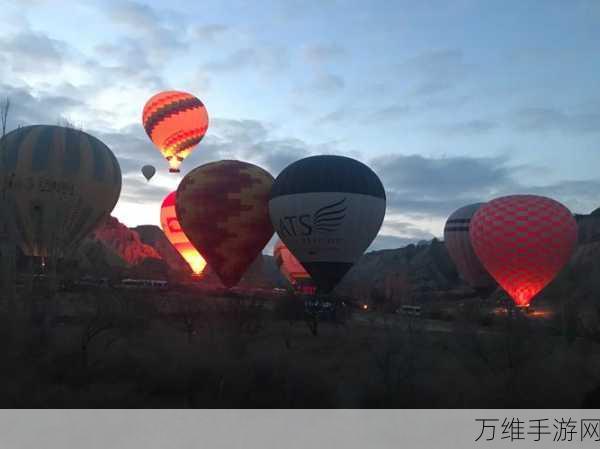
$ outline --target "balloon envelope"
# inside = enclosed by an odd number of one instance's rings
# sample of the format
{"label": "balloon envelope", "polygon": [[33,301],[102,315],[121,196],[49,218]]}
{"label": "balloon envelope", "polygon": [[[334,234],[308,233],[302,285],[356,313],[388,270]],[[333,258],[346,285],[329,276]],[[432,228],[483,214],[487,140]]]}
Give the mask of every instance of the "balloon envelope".
{"label": "balloon envelope", "polygon": [[98,139],[82,131],[65,127],[46,125],[36,125],[19,128],[7,134],[0,142],[0,184],[5,205],[15,223],[21,249],[27,256],[62,256],[69,252],[103,220],[108,216],[116,204],[120,194],[122,178],[119,163],[110,149]]}
{"label": "balloon envelope", "polygon": [[141,168],[142,173],[147,180],[148,181],[153,177],[156,171],[155,167],[150,165],[146,165]]}
{"label": "balloon envelope", "polygon": [[183,231],[177,218],[175,204],[176,192],[174,191],[167,195],[163,201],[161,208],[160,217],[161,226],[165,235],[170,242],[189,265],[195,275],[201,275],[206,266],[206,262],[199,252],[196,250]]}
{"label": "balloon envelope", "polygon": [[513,195],[495,199],[480,207],[471,220],[470,229],[471,240],[475,252],[486,269],[512,298],[518,306],[528,306],[535,295],[539,293],[559,272],[569,260],[577,242],[577,225],[570,211],[560,203],[549,198],[533,195]]}
{"label": "balloon envelope", "polygon": [[487,271],[475,253],[472,246],[469,234],[470,221],[475,213],[484,203],[477,203],[462,207],[452,213],[447,220],[444,229],[444,242],[449,254],[462,278],[473,288],[479,292],[486,293],[491,291],[496,288],[496,283]]}
{"label": "balloon envelope", "polygon": [[385,191],[377,175],[368,167],[360,162],[350,158],[339,156],[322,155],[309,157],[295,162],[284,169],[274,182],[269,203],[269,211],[272,222],[280,238],[310,274],[320,291],[325,292],[331,291],[376,237],[384,218],[386,205]]}
{"label": "balloon envelope", "polygon": [[280,239],[278,240],[273,251],[273,255],[276,263],[282,274],[295,289],[305,291],[314,290],[314,284],[310,275],[302,265]]}
{"label": "balloon envelope", "polygon": [[232,160],[224,160],[203,165],[194,169],[184,177],[177,190],[176,203],[177,216],[186,235],[199,252],[204,256],[210,266],[217,274],[226,287],[231,287],[237,284],[250,265],[256,258],[273,235],[273,230],[268,213],[268,199],[274,178],[264,169],[248,163]]}
{"label": "balloon envelope", "polygon": [[197,98],[189,93],[178,91],[165,91],[157,94],[150,98],[144,106],[142,119],[144,128],[147,134],[169,164],[171,172],[179,172],[179,167],[181,163],[191,152],[204,136],[208,127],[208,116],[204,104]]}

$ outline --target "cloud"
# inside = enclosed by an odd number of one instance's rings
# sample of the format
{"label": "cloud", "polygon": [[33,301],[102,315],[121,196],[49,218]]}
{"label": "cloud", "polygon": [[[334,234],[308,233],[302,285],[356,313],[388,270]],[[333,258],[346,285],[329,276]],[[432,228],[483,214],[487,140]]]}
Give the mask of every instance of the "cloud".
{"label": "cloud", "polygon": [[341,89],[345,86],[345,82],[343,78],[339,76],[331,74],[320,74],[314,81],[311,86],[314,90],[326,93],[328,92],[335,91]]}
{"label": "cloud", "polygon": [[371,164],[381,178],[387,193],[389,207],[403,214],[445,216],[453,210],[462,205],[478,201],[514,187],[516,184],[513,178],[513,169],[505,158],[450,157],[446,158],[428,158],[418,155],[390,155],[374,159]]}
{"label": "cloud", "polygon": [[218,73],[234,72],[251,68],[255,69],[265,74],[272,75],[278,73],[283,69],[289,67],[289,57],[287,49],[280,47],[269,47],[265,46],[259,48],[247,47],[239,49],[219,60],[211,61],[201,65],[200,69],[206,71]]}
{"label": "cloud", "polygon": [[[388,206],[388,216],[395,213],[412,218],[433,218],[444,219],[453,211],[466,204],[489,200],[496,197],[512,194],[536,194],[551,197],[561,202],[575,212],[586,213],[600,206],[600,181],[592,180],[564,180],[546,185],[539,185],[517,181],[517,174],[522,171],[531,170],[531,166],[511,164],[506,157],[468,157],[428,158],[417,155],[390,155],[374,159],[370,164],[381,178],[386,190]],[[402,222],[395,223],[393,218],[386,220],[384,227],[388,234],[400,235],[404,236],[419,229],[417,226]],[[408,226],[416,226],[412,230]]]}
{"label": "cloud", "polygon": [[230,27],[225,25],[219,24],[209,24],[205,25],[200,25],[193,27],[192,31],[194,38],[202,41],[202,43],[212,43],[216,42],[219,38],[230,30]]}
{"label": "cloud", "polygon": [[8,98],[10,101],[10,106],[7,124],[7,130],[11,130],[19,126],[25,126],[35,124],[55,124],[68,118],[69,112],[72,109],[82,107],[82,102],[70,97],[58,95],[45,95],[33,96],[28,90],[5,85],[0,85],[0,99]]}
{"label": "cloud", "polygon": [[551,197],[561,202],[570,208],[572,212],[581,213],[589,213],[600,206],[600,181],[592,180],[566,180],[544,186],[529,186],[525,192]]}
{"label": "cloud", "polygon": [[212,159],[238,158],[261,166],[269,171],[275,176],[284,168],[292,162],[315,152],[318,146],[310,146],[300,139],[284,138],[275,138],[271,136],[271,131],[268,126],[261,122],[253,120],[214,119],[212,123],[210,133],[201,144],[202,149],[198,156],[204,159],[207,154]]}
{"label": "cloud", "polygon": [[157,199],[160,203],[173,189],[153,183],[147,182],[139,173],[135,175],[123,176],[123,185],[120,197],[120,201],[138,204],[142,203],[153,204],[157,203]]}
{"label": "cloud", "polygon": [[449,90],[453,87],[453,83],[448,80],[430,80],[424,81],[420,83],[409,92],[414,96],[419,97],[426,96],[430,96]]}
{"label": "cloud", "polygon": [[376,251],[385,249],[400,248],[407,246],[410,244],[415,244],[422,240],[429,240],[434,237],[426,239],[422,239],[407,237],[400,237],[392,235],[379,234],[365,252]]}
{"label": "cloud", "polygon": [[397,235],[409,236],[415,239],[428,239],[434,236],[428,232],[422,230],[411,223],[399,221],[393,219],[388,222],[384,223],[383,227],[386,231],[386,233],[391,233]]}
{"label": "cloud", "polygon": [[316,124],[323,124],[338,123],[348,119],[351,115],[350,109],[346,108],[339,108],[323,116],[316,120]]}
{"label": "cloud", "polygon": [[[156,64],[148,53],[148,48],[133,38],[120,38],[113,42],[97,44],[93,51],[86,55],[67,43],[25,28],[17,34],[0,37],[0,62],[7,61],[0,65],[0,76],[4,83],[0,94],[11,96],[15,107],[13,119],[18,120],[16,124],[45,123],[54,123],[61,118],[65,118],[86,128],[92,126],[98,129],[113,129],[139,119],[139,104],[146,100],[149,92],[160,89],[164,84]],[[20,118],[17,113],[19,108],[24,113]]]}
{"label": "cloud", "polygon": [[340,123],[346,121],[350,121],[354,122],[358,120],[361,121],[368,121],[369,119],[367,115],[363,109],[352,104],[341,106],[326,114],[321,116],[314,120],[314,125],[327,125]]}
{"label": "cloud", "polygon": [[311,83],[305,88],[301,90],[308,91],[317,93],[322,94],[326,94],[335,92],[340,90],[344,88],[345,82],[343,78],[339,76],[332,74],[322,73],[317,75]]}
{"label": "cloud", "polygon": [[135,37],[142,40],[147,51],[157,63],[163,61],[173,53],[187,49],[188,43],[179,37],[185,34],[187,24],[183,16],[178,15],[170,11],[163,11],[159,12],[147,4],[143,4],[128,0],[122,0],[113,3],[111,7],[98,7],[101,11],[105,13],[110,20],[116,24],[128,27],[131,33],[130,37]]}
{"label": "cloud", "polygon": [[344,78],[334,74],[318,71],[310,81],[299,84],[292,88],[291,92],[297,101],[306,101],[306,96],[311,95],[320,97],[339,93],[345,88],[345,82]]}
{"label": "cloud", "polygon": [[404,117],[408,117],[414,110],[412,107],[406,104],[395,104],[393,105],[386,106],[376,110],[367,116],[366,121],[370,122],[374,122],[393,121]]}
{"label": "cloud", "polygon": [[406,60],[397,66],[397,73],[402,76],[408,79],[412,79],[416,81],[416,85],[412,90],[412,95],[417,97],[424,96],[429,96],[452,89],[465,79],[467,78],[471,68],[464,60],[464,56],[461,50],[454,49],[446,49],[426,52]]}
{"label": "cloud", "polygon": [[[253,120],[240,120],[213,118],[209,132],[196,149],[182,164],[182,176],[195,167],[211,161],[227,159],[238,159],[261,166],[275,176],[284,168],[292,162],[315,152],[318,147],[309,145],[298,139],[283,139],[273,137],[270,127],[261,122]],[[166,171],[166,163],[145,134],[140,125],[132,125],[116,131],[94,133],[113,150],[119,161],[124,178],[121,202],[151,203],[163,198],[174,187],[170,185],[158,186],[155,178],[152,183],[157,188],[149,188],[140,173],[141,166],[147,164],[155,165],[160,174]],[[165,182],[170,182],[171,178],[167,177]]]}
{"label": "cloud", "polygon": [[449,124],[439,126],[435,128],[439,133],[450,136],[471,136],[485,134],[495,129],[498,125],[494,122],[488,120],[476,119]]}
{"label": "cloud", "polygon": [[38,33],[26,30],[16,34],[0,37],[0,54],[9,65],[10,69],[16,73],[37,73],[47,71],[54,71],[62,65],[64,60],[64,54],[68,47],[60,41],[53,39],[42,33]]}
{"label": "cloud", "polygon": [[346,52],[341,46],[334,44],[330,44],[328,45],[312,45],[306,46],[303,50],[303,57],[308,63],[315,64],[322,64],[331,62],[344,56]]}
{"label": "cloud", "polygon": [[600,109],[583,112],[565,112],[557,109],[540,107],[529,107],[516,110],[509,119],[518,131],[527,132],[539,132],[554,131],[568,133],[593,133],[600,132]]}
{"label": "cloud", "polygon": [[286,166],[299,159],[309,156],[312,152],[311,147],[304,142],[298,139],[278,139],[274,140],[267,140],[256,144],[251,147],[249,156],[256,158],[267,167],[274,176],[277,176]]}
{"label": "cloud", "polygon": [[265,139],[269,131],[263,123],[255,120],[238,120],[217,118],[211,121],[211,134],[222,140],[229,141],[234,141],[237,143],[249,143]]}

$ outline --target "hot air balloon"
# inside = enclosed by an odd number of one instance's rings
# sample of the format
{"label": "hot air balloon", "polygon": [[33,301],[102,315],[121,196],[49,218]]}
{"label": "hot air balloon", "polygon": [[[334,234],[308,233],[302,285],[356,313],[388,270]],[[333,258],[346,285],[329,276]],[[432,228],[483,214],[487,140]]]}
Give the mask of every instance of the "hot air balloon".
{"label": "hot air balloon", "polygon": [[487,296],[495,289],[497,284],[489,274],[481,263],[473,250],[469,234],[469,226],[471,219],[474,214],[484,203],[477,203],[462,207],[452,213],[446,222],[444,229],[444,242],[449,254],[462,278],[474,289],[483,296]]}
{"label": "hot air balloon", "polygon": [[513,195],[495,199],[481,206],[472,218],[470,226],[470,235],[474,251],[483,265],[519,307],[527,307],[532,300],[559,272],[569,260],[577,242],[577,225],[570,211],[560,203],[552,199],[534,195]]}
{"label": "hot air balloon", "polygon": [[170,172],[179,172],[179,167],[182,161],[190,154],[193,149],[203,138],[208,128],[208,116],[204,104],[197,98],[189,93],[177,91],[166,91],[157,94],[150,98],[144,106],[142,119],[144,128],[149,137],[168,162],[170,167]]}
{"label": "hot air balloon", "polygon": [[0,183],[2,194],[16,226],[19,245],[26,256],[59,257],[66,255],[103,220],[108,216],[116,204],[120,194],[122,178],[119,163],[109,148],[98,139],[82,131],[58,126],[38,125],[22,127],[9,133],[0,141]]}
{"label": "hot air balloon", "polygon": [[283,275],[294,288],[295,289],[304,293],[314,293],[315,287],[310,275],[281,240],[278,240],[274,248],[273,254],[276,264]]}
{"label": "hot air balloon", "polygon": [[382,224],[386,207],[386,198],[383,186],[376,174],[367,166],[351,158],[329,155],[322,155],[301,159],[286,167],[275,180],[269,202],[270,217],[279,237],[310,274],[321,293],[329,293],[368,247],[376,236]]}
{"label": "hot air balloon", "polygon": [[273,235],[273,231],[268,212],[268,197],[274,178],[264,169],[248,163],[232,160],[225,160],[199,166],[186,175],[177,189],[176,204],[176,211],[183,230],[191,242],[207,261],[211,268],[219,277],[225,286],[230,288],[237,284],[249,266],[257,257]]}
{"label": "hot air balloon", "polygon": [[195,275],[198,276],[202,274],[206,266],[206,262],[194,247],[182,230],[176,214],[175,205],[176,192],[174,191],[167,195],[163,201],[161,208],[160,218],[161,226],[167,238],[189,265]]}
{"label": "hot air balloon", "polygon": [[144,165],[141,170],[141,171],[143,175],[147,180],[148,181],[153,177],[156,171],[155,167],[151,165]]}

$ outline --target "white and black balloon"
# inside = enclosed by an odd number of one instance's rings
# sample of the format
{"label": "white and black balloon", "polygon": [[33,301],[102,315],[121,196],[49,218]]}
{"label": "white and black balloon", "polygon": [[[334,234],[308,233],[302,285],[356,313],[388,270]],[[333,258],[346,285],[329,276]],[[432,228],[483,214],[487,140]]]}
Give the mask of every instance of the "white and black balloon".
{"label": "white and black balloon", "polygon": [[301,159],[286,167],[275,180],[269,202],[269,211],[272,223],[280,238],[310,274],[321,293],[328,293],[333,289],[368,247],[377,235],[384,219],[386,207],[386,197],[384,188],[379,178],[369,167],[358,161],[347,157],[330,155],[320,155]]}

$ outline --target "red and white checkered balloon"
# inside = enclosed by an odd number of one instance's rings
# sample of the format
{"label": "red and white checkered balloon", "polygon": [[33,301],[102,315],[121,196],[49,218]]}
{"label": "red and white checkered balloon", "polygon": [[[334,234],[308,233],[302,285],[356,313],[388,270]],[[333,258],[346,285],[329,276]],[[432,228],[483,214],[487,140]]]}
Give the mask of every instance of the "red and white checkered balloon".
{"label": "red and white checkered balloon", "polygon": [[495,199],[480,207],[473,217],[470,224],[470,237],[474,251],[486,269],[513,299],[518,306],[527,306],[531,301],[560,271],[569,261],[577,241],[577,225],[570,211],[562,204],[552,199],[534,195],[513,195]]}

